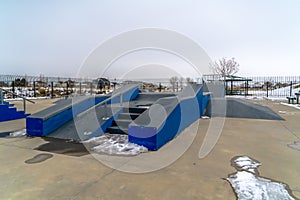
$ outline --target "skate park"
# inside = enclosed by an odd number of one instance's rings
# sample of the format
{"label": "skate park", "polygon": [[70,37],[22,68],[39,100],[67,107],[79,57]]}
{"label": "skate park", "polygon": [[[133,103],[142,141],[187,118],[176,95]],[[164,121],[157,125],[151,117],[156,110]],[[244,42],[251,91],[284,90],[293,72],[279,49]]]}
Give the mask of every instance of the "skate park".
{"label": "skate park", "polygon": [[[94,198],[115,198],[121,195],[121,199],[136,198],[146,198],[148,193],[152,197],[162,198],[193,197],[204,197],[210,196],[216,199],[235,199],[235,195],[230,185],[222,179],[235,171],[230,165],[230,160],[237,155],[248,155],[261,162],[260,175],[288,184],[291,193],[295,197],[299,196],[297,190],[298,180],[291,178],[298,175],[299,155],[297,148],[289,148],[297,141],[299,125],[299,111],[273,100],[226,97],[221,93],[215,96],[206,87],[200,84],[188,87],[177,93],[168,92],[164,93],[141,92],[135,84],[128,84],[111,94],[89,97],[89,96],[64,99],[47,99],[33,100],[36,104],[28,103],[26,108],[27,112],[32,114],[20,119],[1,122],[1,133],[9,133],[26,128],[27,136],[21,136],[13,137],[8,134],[2,134],[0,145],[1,152],[8,152],[1,155],[4,164],[2,169],[8,180],[21,179],[20,183],[8,182],[2,189],[6,188],[2,196],[7,197],[28,199],[33,198],[48,198],[51,194],[53,199],[62,198],[83,198],[88,195]],[[127,135],[131,141],[141,145],[148,145],[148,152],[137,155],[139,157],[149,154],[165,155],[171,153],[167,150],[174,143],[193,131],[192,126],[199,126],[194,142],[182,157],[173,164],[156,172],[142,174],[137,176],[112,169],[96,161],[92,155],[79,141],[88,139],[105,133]],[[225,117],[225,123],[220,138],[211,153],[204,160],[198,159],[198,152],[207,130],[211,119]],[[168,118],[175,112],[179,110],[181,114],[190,119],[182,124],[178,123],[180,119]],[[22,108],[23,101],[8,101],[18,108]],[[159,135],[155,139],[138,135],[140,133]],[[183,104],[187,102],[199,108],[192,111]],[[162,139],[159,134],[165,133],[164,128],[170,134],[166,139]],[[144,193],[147,189],[147,184],[153,184],[155,178],[157,185],[151,185],[152,190]],[[207,193],[197,192],[200,184]],[[34,184],[29,174],[34,169]],[[127,191],[136,188],[138,192],[130,193]],[[109,188],[117,192],[111,193],[106,193]],[[151,117],[159,118],[159,121],[151,121]],[[42,188],[29,189],[39,184]],[[160,127],[162,131],[150,132]],[[183,190],[189,190],[191,194],[186,194]],[[221,105],[220,109],[211,109]],[[157,194],[163,189],[165,193]],[[208,119],[200,118],[209,115]],[[86,186],[84,191],[80,185]],[[54,118],[59,124],[53,123]],[[126,95],[120,96],[120,91]],[[69,185],[69,189],[62,189]],[[129,181],[134,177],[135,181]],[[171,183],[173,188],[168,187]],[[160,113],[158,116],[154,111]]]}
{"label": "skate park", "polygon": [[[180,93],[142,93],[139,89],[139,85],[133,84],[127,84],[114,91],[111,95],[97,96],[93,97],[89,96],[77,96],[67,99],[61,99],[55,105],[31,115],[20,112],[26,120],[26,134],[29,136],[43,136],[67,140],[72,140],[80,142],[106,133],[113,134],[127,134],[129,142],[144,146],[150,150],[157,150],[202,116],[217,117],[251,118],[255,119],[284,120],[280,116],[267,107],[255,104],[240,99],[226,98],[218,89],[214,92],[211,90],[216,89],[205,83],[205,92],[202,84],[195,84],[187,85]],[[5,102],[4,106],[10,107],[14,105]],[[22,118],[22,115],[16,115],[15,119]]]}

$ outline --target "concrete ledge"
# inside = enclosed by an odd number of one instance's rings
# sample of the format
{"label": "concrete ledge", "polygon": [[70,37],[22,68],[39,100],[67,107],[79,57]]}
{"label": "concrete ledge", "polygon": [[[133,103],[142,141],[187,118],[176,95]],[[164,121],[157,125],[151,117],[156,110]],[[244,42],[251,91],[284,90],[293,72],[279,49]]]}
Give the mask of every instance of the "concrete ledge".
{"label": "concrete ledge", "polygon": [[[47,135],[53,131],[60,127],[67,122],[73,119],[73,116],[75,116],[87,109],[103,101],[109,97],[107,96],[102,96],[100,97],[93,97],[83,98],[79,100],[74,104],[71,100],[66,100],[66,102],[60,103],[35,114],[30,116],[26,120],[26,124],[27,134],[31,136],[43,136]],[[73,103],[73,108],[72,106]]]}
{"label": "concrete ledge", "polygon": [[[107,127],[111,126],[113,119],[122,109],[119,105],[120,99],[120,93],[122,96],[122,101],[127,102],[135,99],[139,92],[138,85],[134,84],[129,84],[118,89],[113,93],[111,97],[104,99],[95,105],[85,101],[83,101],[77,105],[77,104],[72,107],[65,110],[57,115],[52,116],[44,121],[42,118],[33,118],[27,119],[27,128],[27,132],[29,135],[40,136],[45,136],[63,139],[69,139],[79,141],[91,138],[91,137],[98,136],[106,132]],[[114,112],[112,112],[111,106],[114,106]],[[104,100],[107,105],[104,105]]]}
{"label": "concrete ledge", "polygon": [[[181,132],[195,121],[202,116],[204,110],[210,97],[209,95],[203,96],[203,87],[193,87],[184,91],[176,97],[166,97],[160,99],[146,111],[136,119],[133,123],[129,125],[129,142],[135,143],[146,147],[150,150],[157,150],[175,137]],[[153,117],[153,115],[158,115],[163,112],[161,109],[163,106],[166,116],[163,120],[159,117]],[[150,114],[151,112],[157,114]]]}

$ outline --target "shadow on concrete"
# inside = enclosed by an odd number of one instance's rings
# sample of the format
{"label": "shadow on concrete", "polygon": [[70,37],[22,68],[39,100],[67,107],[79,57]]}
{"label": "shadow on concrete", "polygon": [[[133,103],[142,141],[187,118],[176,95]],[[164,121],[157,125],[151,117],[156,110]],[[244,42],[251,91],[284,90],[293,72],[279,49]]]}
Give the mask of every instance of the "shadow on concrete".
{"label": "shadow on concrete", "polygon": [[0,133],[0,138],[5,138],[10,136],[10,132],[4,132]]}
{"label": "shadow on concrete", "polygon": [[50,138],[44,137],[43,139],[47,141],[48,143],[43,144],[38,147],[35,148],[35,150],[37,150],[54,153],[66,155],[71,156],[76,156],[78,157],[83,156],[89,154],[88,150],[85,147],[82,143],[78,143],[73,141],[60,139]]}

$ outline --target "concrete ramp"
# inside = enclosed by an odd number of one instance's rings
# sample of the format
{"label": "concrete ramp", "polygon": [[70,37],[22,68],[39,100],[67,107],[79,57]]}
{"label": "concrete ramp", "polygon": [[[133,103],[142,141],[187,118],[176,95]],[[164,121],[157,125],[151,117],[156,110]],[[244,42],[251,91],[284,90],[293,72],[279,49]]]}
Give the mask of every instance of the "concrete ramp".
{"label": "concrete ramp", "polygon": [[112,109],[107,108],[111,105],[122,102],[126,102],[130,101],[138,95],[138,85],[134,84],[128,84],[114,91],[111,96],[81,97],[82,96],[74,97],[69,100],[60,101],[55,105],[31,116],[26,119],[26,124],[27,134],[31,136],[44,136],[63,139],[78,140],[84,140],[103,132],[108,125],[111,124],[113,116]]}
{"label": "concrete ramp", "polygon": [[[272,120],[285,120],[268,107],[253,103],[245,100],[232,98],[212,98],[209,102],[206,110],[205,115],[212,117],[221,117],[242,118],[261,119]],[[225,106],[226,110],[224,113],[224,108],[220,108],[222,106],[220,105]],[[212,105],[214,105],[214,108],[212,108]]]}
{"label": "concrete ramp", "polygon": [[139,107],[142,106],[150,106],[159,99],[162,98],[174,96],[176,95],[173,93],[160,93],[154,92],[152,93],[140,93],[136,99],[130,103],[132,107],[133,106]]}
{"label": "concrete ramp", "polygon": [[211,97],[208,95],[203,95],[203,90],[202,85],[196,84],[192,84],[185,87],[181,92],[174,96],[175,95],[160,98],[151,105],[148,110],[145,111],[134,120],[128,127],[128,141],[146,147],[150,150],[157,150],[175,137],[179,134],[186,128],[202,116],[203,110],[206,106],[207,100]]}

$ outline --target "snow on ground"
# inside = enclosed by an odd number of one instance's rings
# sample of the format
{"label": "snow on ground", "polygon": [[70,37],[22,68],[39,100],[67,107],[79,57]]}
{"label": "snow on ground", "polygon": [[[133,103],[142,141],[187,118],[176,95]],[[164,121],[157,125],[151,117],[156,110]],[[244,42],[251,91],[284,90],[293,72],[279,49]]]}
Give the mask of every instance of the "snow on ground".
{"label": "snow on ground", "polygon": [[241,156],[243,157],[238,157],[232,161],[232,165],[238,170],[236,173],[230,175],[227,179],[235,191],[239,200],[273,200],[278,199],[283,200],[294,200],[294,198],[290,195],[288,190],[286,189],[286,185],[282,183],[273,181],[269,179],[260,177],[255,173],[257,170],[257,168],[262,164],[246,156]]}
{"label": "snow on ground", "polygon": [[202,119],[210,119],[210,117],[208,116],[201,116]]}
{"label": "snow on ground", "polygon": [[280,104],[291,107],[298,109],[300,109],[300,104],[290,104],[281,102]]}
{"label": "snow on ground", "polygon": [[242,156],[237,158],[234,160],[234,166],[240,170],[248,171],[254,173],[255,173],[255,170],[261,165],[260,163],[253,160],[246,156]]}
{"label": "snow on ground", "polygon": [[[268,91],[268,96],[271,97],[285,96],[289,96],[290,94],[290,86],[286,86],[288,87],[284,87],[271,90]],[[254,90],[250,90],[249,89],[248,94],[252,94],[254,97],[255,95],[262,96],[267,96],[267,91],[260,91]],[[299,86],[299,84],[297,85],[293,85],[292,91],[292,95],[294,95],[294,93],[296,93],[300,91],[300,88],[295,88]]]}
{"label": "snow on ground", "polygon": [[21,129],[23,130],[19,130],[17,131],[11,132],[9,136],[12,137],[18,137],[26,135],[26,129]]}
{"label": "snow on ground", "polygon": [[262,96],[251,96],[235,95],[226,95],[226,97],[235,98],[241,99],[256,100],[264,100],[279,101],[285,101],[288,99],[285,97],[272,97],[268,96],[270,97]]}
{"label": "snow on ground", "polygon": [[295,141],[294,143],[288,144],[289,147],[296,150],[300,151],[300,141]]}
{"label": "snow on ground", "polygon": [[104,135],[97,137],[95,137],[83,142],[87,147],[93,151],[98,153],[102,153],[112,155],[113,155],[134,156],[143,153],[147,152],[149,150],[145,147],[139,145],[128,142],[128,136],[126,135],[114,134],[104,134]]}

